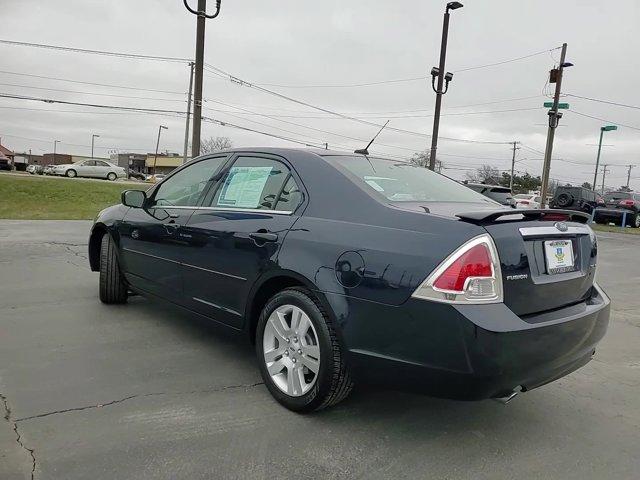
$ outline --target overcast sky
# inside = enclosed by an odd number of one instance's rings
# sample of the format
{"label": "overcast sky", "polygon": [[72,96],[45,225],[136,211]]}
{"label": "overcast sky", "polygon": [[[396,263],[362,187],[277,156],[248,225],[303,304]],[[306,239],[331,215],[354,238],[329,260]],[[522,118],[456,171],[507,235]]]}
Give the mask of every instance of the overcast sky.
{"label": "overcast sky", "polygon": [[[444,1],[413,1],[346,0],[305,1],[223,0],[220,17],[207,21],[205,61],[253,84],[285,85],[267,88],[321,107],[382,123],[389,117],[391,127],[430,134],[435,97],[429,82],[423,80],[355,87],[336,86],[425,76],[438,61]],[[636,0],[603,1],[511,0],[465,0],[465,7],[451,14],[447,70],[457,72],[444,98],[441,137],[498,142],[521,141],[516,169],[540,175],[545,142],[547,116],[542,104],[551,89],[546,83],[549,69],[558,61],[562,42],[568,42],[567,60],[576,65],[564,72],[563,93],[639,106],[640,3]],[[181,0],[49,0],[0,0],[3,21],[0,39],[93,49],[190,58],[194,55],[195,17],[186,11]],[[0,44],[0,92],[88,103],[185,110],[189,68],[185,64],[124,59]],[[184,120],[175,116],[124,113],[100,109],[0,98],[0,136],[3,144],[17,151],[32,149],[34,153],[52,152],[54,138],[61,141],[58,152],[89,154],[92,133],[99,134],[96,153],[106,157],[111,149],[153,152],[159,123],[169,127],[161,139],[161,150],[182,152]],[[343,148],[361,148],[376,131],[376,127],[330,116],[206,73],[204,82],[205,116],[307,142]],[[619,124],[619,130],[606,133],[601,162],[612,164],[606,185],[618,186],[626,182],[626,164],[639,164],[632,174],[631,186],[640,189],[640,111],[566,96],[570,106],[557,130],[554,158],[551,176],[565,182],[592,181],[600,125]],[[510,145],[440,141],[438,150],[450,176],[463,178],[465,170],[487,162],[502,170],[510,167]],[[387,130],[380,135],[375,153],[406,157],[429,146],[431,139]],[[296,145],[255,133],[203,123],[203,136],[229,136],[236,146]],[[169,92],[164,93],[99,86],[15,75],[19,73]],[[470,67],[494,63],[543,51],[540,55],[491,67],[460,71]],[[608,122],[579,116],[573,112],[599,117]]]}

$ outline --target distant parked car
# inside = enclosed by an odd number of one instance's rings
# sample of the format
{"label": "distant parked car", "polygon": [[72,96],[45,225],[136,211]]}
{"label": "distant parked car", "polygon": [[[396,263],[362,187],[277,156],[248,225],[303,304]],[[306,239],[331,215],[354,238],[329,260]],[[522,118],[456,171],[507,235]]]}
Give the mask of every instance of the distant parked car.
{"label": "distant parked car", "polygon": [[155,183],[159,182],[167,176],[164,174],[155,174],[153,175],[149,175],[146,180],[150,182]]}
{"label": "distant parked car", "polygon": [[47,175],[54,175],[54,170],[56,166],[54,165],[46,165],[43,169],[43,170],[42,174]]}
{"label": "distant parked car", "polygon": [[129,177],[144,181],[147,177],[144,173],[129,169],[128,174]]}
{"label": "distant parked car", "polygon": [[12,170],[12,166],[9,159],[5,156],[3,155],[1,156],[0,157],[0,170],[6,170],[10,171]]}
{"label": "distant parked car", "polygon": [[518,194],[513,197],[516,203],[516,208],[526,208],[524,209],[538,208],[540,207],[541,199],[540,195],[534,194]]}
{"label": "distant parked car", "polygon": [[124,168],[103,160],[84,160],[71,164],[56,165],[54,171],[54,175],[60,175],[72,178],[77,177],[87,177],[107,179],[114,182],[117,178],[127,178],[126,170]]}
{"label": "distant parked car", "polygon": [[558,186],[550,203],[550,208],[580,211],[591,214],[595,208],[603,206],[603,202],[602,198],[592,190],[583,187],[563,186]]}
{"label": "distant parked car", "polygon": [[594,216],[595,223],[609,223],[611,222],[622,225],[624,215],[626,212],[626,224],[640,229],[640,194],[632,192],[619,192],[608,192],[604,198],[606,206],[603,208],[598,208]]}
{"label": "distant parked car", "polygon": [[512,190],[508,187],[493,185],[470,183],[466,183],[465,185],[475,191],[501,204],[512,208],[516,208],[516,202],[512,195]]}

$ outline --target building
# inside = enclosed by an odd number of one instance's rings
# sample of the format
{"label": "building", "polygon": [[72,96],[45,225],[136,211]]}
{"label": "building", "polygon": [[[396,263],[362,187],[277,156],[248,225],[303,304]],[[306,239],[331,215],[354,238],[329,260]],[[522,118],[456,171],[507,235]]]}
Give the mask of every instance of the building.
{"label": "building", "polygon": [[147,174],[146,164],[147,154],[127,153],[120,153],[116,154],[110,154],[110,161],[115,164],[127,170],[132,170],[139,173]]}
{"label": "building", "polygon": [[68,164],[75,163],[80,161],[92,159],[110,161],[110,159],[108,158],[85,156],[67,154],[59,153],[45,153],[42,157],[42,165],[55,165]]}
{"label": "building", "polygon": [[0,143],[0,157],[2,160],[3,168],[13,169],[14,161],[14,152],[5,147]]}
{"label": "building", "polygon": [[147,173],[152,174],[167,174],[183,164],[183,155],[176,153],[158,153],[157,156],[153,153],[146,154],[146,163]]}

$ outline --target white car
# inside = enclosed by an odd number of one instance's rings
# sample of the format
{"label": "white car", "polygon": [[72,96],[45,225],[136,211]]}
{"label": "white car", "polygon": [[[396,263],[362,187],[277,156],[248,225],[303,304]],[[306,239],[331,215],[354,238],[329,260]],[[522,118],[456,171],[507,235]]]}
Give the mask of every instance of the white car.
{"label": "white car", "polygon": [[84,160],[71,164],[56,165],[53,169],[53,174],[57,175],[66,176],[71,178],[78,177],[102,178],[114,181],[119,178],[127,178],[126,170],[124,168],[103,160]]}
{"label": "white car", "polygon": [[527,209],[540,208],[541,199],[540,195],[534,194],[518,194],[513,197],[516,202],[516,208],[522,208]]}

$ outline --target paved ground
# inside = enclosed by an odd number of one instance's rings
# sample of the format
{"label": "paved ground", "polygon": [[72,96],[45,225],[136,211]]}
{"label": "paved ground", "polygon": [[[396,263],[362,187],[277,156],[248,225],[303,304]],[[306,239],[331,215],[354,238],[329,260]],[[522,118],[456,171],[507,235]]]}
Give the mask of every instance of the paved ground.
{"label": "paved ground", "polygon": [[27,478],[50,479],[204,479],[347,478],[382,479],[450,478],[455,479],[638,479],[640,468],[640,298],[638,294],[640,237],[601,233],[601,265],[598,278],[614,299],[613,323],[594,360],[583,369],[555,383],[520,396],[506,407],[494,402],[464,403],[391,392],[358,391],[337,408],[307,417],[288,412],[272,401],[261,382],[250,348],[211,325],[138,297],[125,306],[104,306],[97,300],[97,275],[88,271],[85,250],[88,222],[36,222],[0,221],[0,392],[3,396],[6,422],[0,421],[0,480]]}

